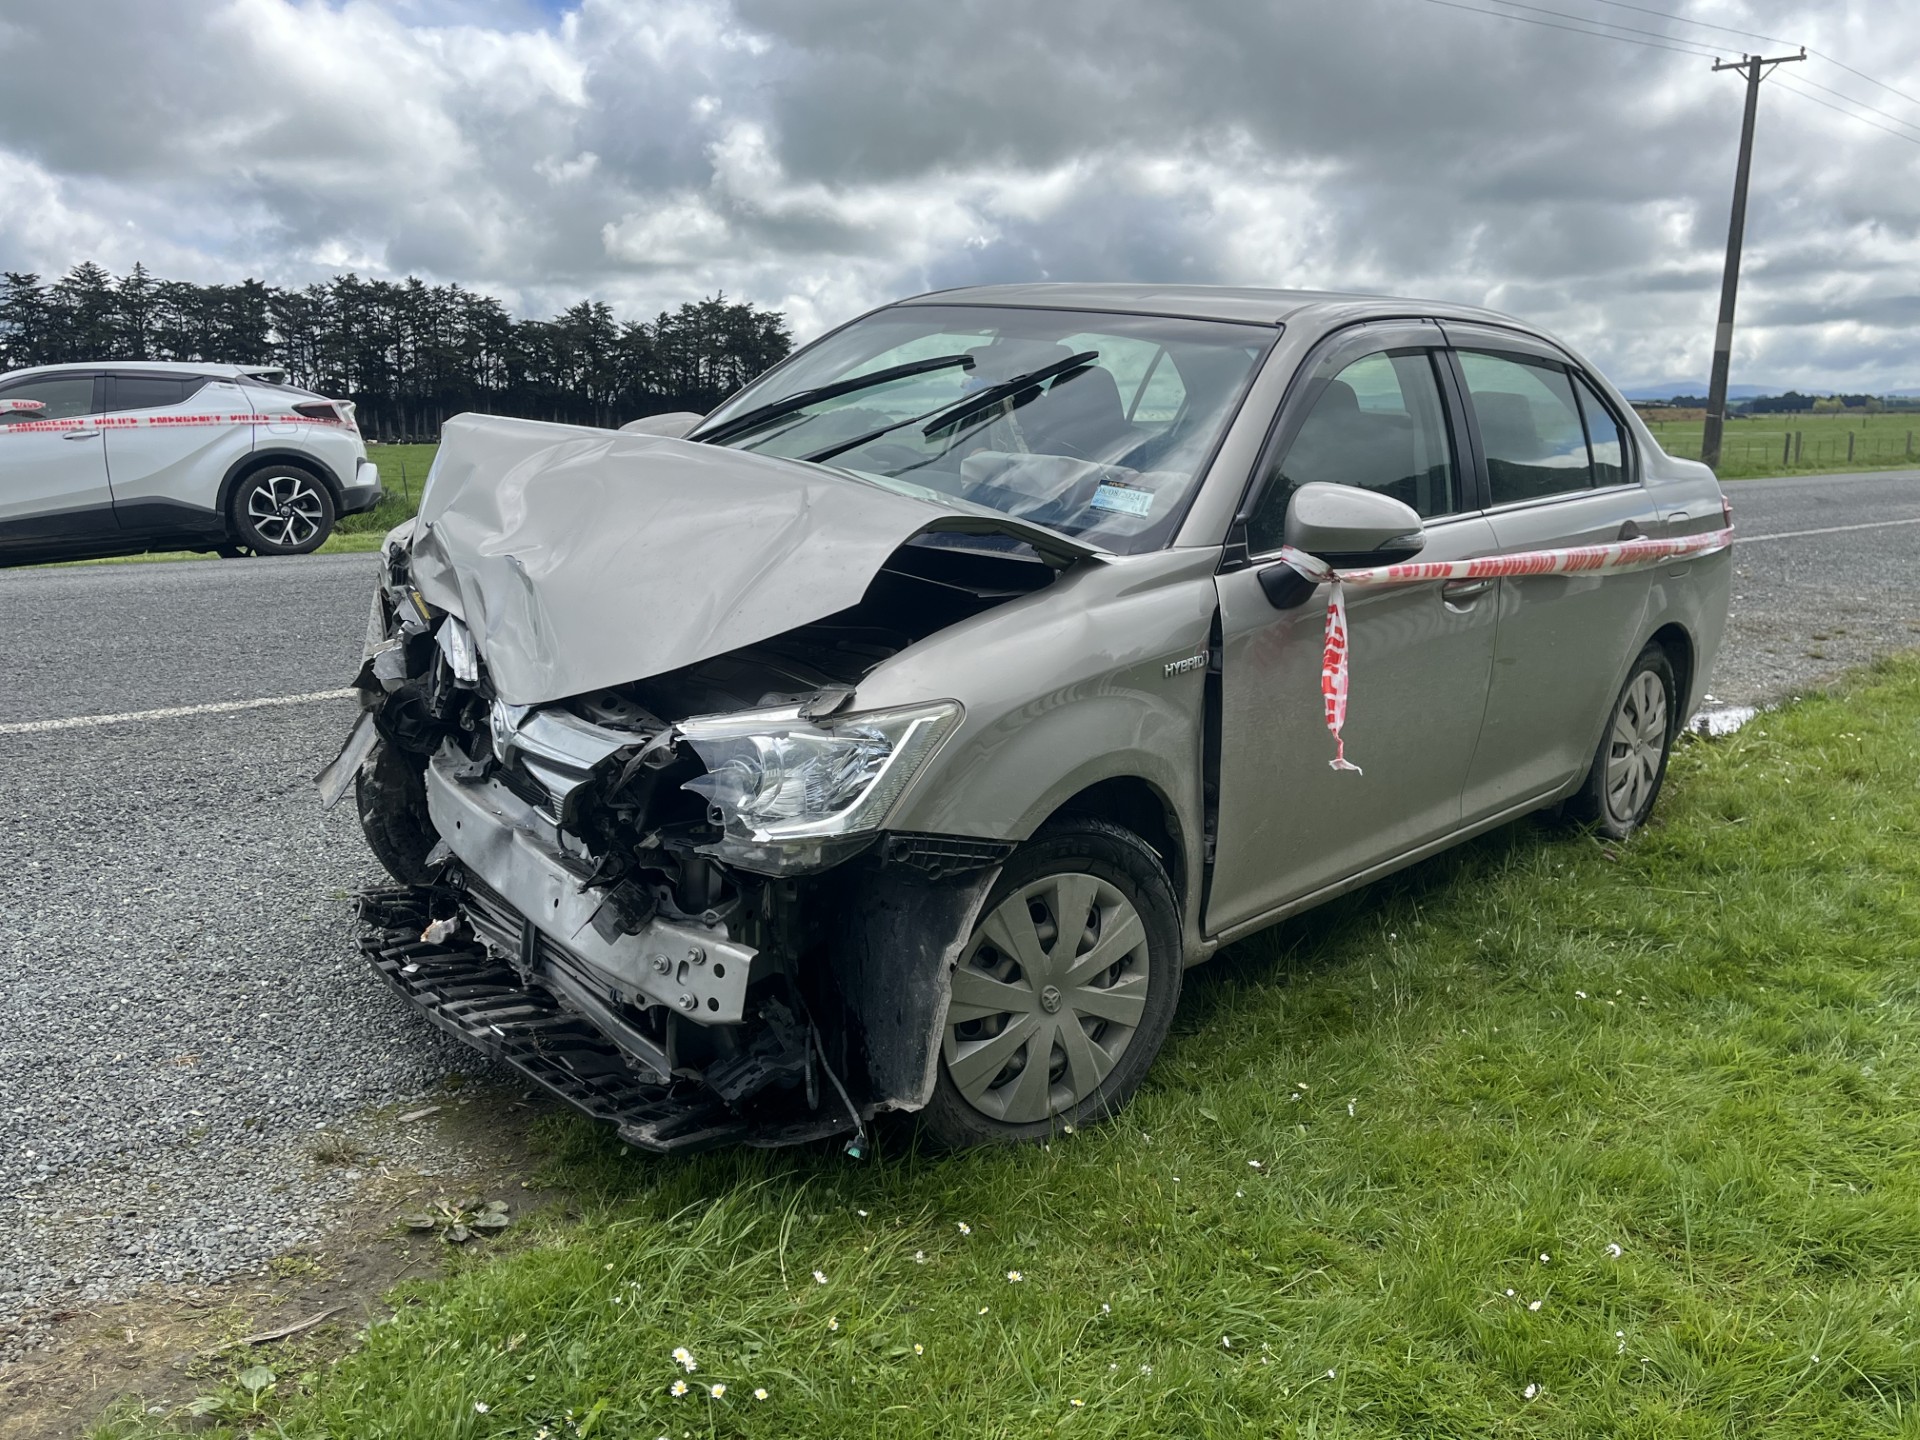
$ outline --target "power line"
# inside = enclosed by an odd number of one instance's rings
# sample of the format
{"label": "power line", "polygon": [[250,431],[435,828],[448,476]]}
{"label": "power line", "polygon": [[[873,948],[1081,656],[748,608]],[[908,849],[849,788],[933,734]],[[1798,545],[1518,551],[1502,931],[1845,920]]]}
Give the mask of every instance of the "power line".
{"label": "power line", "polygon": [[1693,59],[1709,53],[1691,49],[1682,49],[1677,46],[1632,38],[1599,30],[1580,28],[1498,11],[1482,9],[1452,0],[1423,0],[1427,3],[1476,14],[1578,34],[1686,55]]}
{"label": "power line", "polygon": [[[1614,23],[1525,3],[1521,0],[1487,0],[1492,3],[1577,22],[1572,26],[1501,11],[1481,9],[1452,0],[1425,0],[1430,3],[1468,12],[1575,33],[1705,58],[1719,59],[1718,53],[1686,38]],[[1604,4],[1749,38],[1774,40],[1778,38],[1697,21],[1621,0],[1592,0],[1592,3]],[[1808,85],[1895,123],[1920,131],[1920,126],[1837,90],[1807,80]],[[1802,96],[1850,118],[1900,137],[1911,139],[1905,132],[1890,129],[1851,111],[1824,102],[1794,87],[1785,86]],[[1906,99],[1913,98],[1822,53],[1809,48],[1806,52]],[[1606,28],[1602,29],[1576,28],[1579,24]],[[1633,39],[1629,36],[1650,37],[1645,39]],[[1674,41],[1678,44],[1666,44],[1661,41]],[[1617,30],[1626,34],[1608,33]]]}
{"label": "power line", "polygon": [[1822,52],[1810,50],[1809,53],[1850,73],[1912,104],[1920,106],[1920,100],[1915,97],[1882,82]]}
{"label": "power line", "polygon": [[[1496,4],[1553,16],[1607,29],[1624,31],[1630,34],[1651,37],[1658,40],[1673,41],[1680,45],[1694,47],[1692,52],[1704,58],[1719,58],[1718,54],[1709,48],[1682,37],[1604,21],[1562,11],[1547,9],[1517,0],[1491,0]],[[1603,38],[1623,38],[1613,36]]]}
{"label": "power line", "polygon": [[1913,130],[1920,130],[1920,126],[1838,91],[1812,81],[1802,79],[1801,83],[1853,105]]}
{"label": "power line", "polygon": [[1869,119],[1840,107],[1776,78],[1774,83],[1780,88],[1841,115],[1916,145],[1920,145],[1920,138]]}
{"label": "power line", "polygon": [[1684,24],[1775,44],[1799,46],[1799,42],[1711,23],[1698,21],[1663,10],[1630,3],[1625,0],[1590,0],[1594,3],[1632,11]]}
{"label": "power line", "polygon": [[[1798,45],[1798,42],[1757,32],[1700,21],[1655,8],[1631,3],[1627,0],[1590,0],[1591,3],[1627,10],[1700,28],[1781,45]],[[1830,55],[1808,47],[1808,53],[1916,106],[1920,106],[1920,99],[1852,67]]]}

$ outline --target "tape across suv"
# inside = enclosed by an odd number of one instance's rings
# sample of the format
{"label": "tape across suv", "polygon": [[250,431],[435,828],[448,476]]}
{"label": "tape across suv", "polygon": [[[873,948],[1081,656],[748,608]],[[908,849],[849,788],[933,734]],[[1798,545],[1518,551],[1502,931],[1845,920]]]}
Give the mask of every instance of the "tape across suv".
{"label": "tape across suv", "polygon": [[1456,561],[1402,563],[1368,568],[1336,569],[1316,557],[1285,546],[1278,557],[1308,581],[1330,584],[1324,635],[1321,683],[1325,722],[1337,749],[1331,767],[1360,774],[1360,767],[1345,759],[1343,729],[1348,710],[1350,661],[1345,595],[1346,587],[1370,589],[1448,581],[1562,574],[1622,572],[1648,568],[1680,559],[1694,559],[1725,551],[1734,542],[1732,527],[1673,539],[1641,539],[1594,546],[1521,552]]}
{"label": "tape across suv", "polygon": [[160,429],[225,426],[312,425],[346,428],[345,421],[294,414],[247,414],[148,415],[109,415],[89,417],[21,421],[0,426],[0,435],[60,433],[91,430]]}

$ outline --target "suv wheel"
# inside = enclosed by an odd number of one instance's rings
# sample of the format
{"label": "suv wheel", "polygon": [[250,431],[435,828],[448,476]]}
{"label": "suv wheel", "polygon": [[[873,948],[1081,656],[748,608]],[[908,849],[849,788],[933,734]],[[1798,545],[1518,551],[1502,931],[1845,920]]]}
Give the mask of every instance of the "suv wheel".
{"label": "suv wheel", "polygon": [[330,534],[335,521],[335,508],[328,488],[316,475],[300,466],[277,461],[244,478],[235,489],[230,506],[232,525],[239,542],[261,555],[305,554],[317,548]]}
{"label": "suv wheel", "polygon": [[1182,961],[1177,903],[1165,872],[1153,850],[1131,833],[1103,821],[1075,820],[1047,828],[1015,853],[996,882],[954,974],[935,1091],[921,1118],[934,1141],[949,1148],[1045,1139],[1060,1129],[1101,1120],[1123,1106],[1139,1084],[1168,1033],[1180,992]]}
{"label": "suv wheel", "polygon": [[1583,787],[1568,803],[1568,813],[1612,839],[1624,839],[1646,821],[1660,792],[1677,729],[1677,684],[1671,664],[1662,646],[1650,643],[1638,656],[1620,692]]}

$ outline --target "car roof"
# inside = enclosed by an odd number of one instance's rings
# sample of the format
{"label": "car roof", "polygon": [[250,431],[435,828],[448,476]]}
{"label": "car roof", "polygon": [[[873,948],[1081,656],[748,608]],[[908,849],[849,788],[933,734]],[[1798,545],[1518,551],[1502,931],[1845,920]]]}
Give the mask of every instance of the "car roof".
{"label": "car roof", "polygon": [[1360,319],[1400,317],[1468,320],[1506,325],[1539,334],[1533,327],[1492,310],[1443,301],[1342,292],[1199,285],[1152,285],[1117,283],[1026,283],[968,287],[929,293],[900,302],[904,305],[946,304],[1064,309],[1129,313],[1271,325],[1323,321],[1330,327]]}
{"label": "car roof", "polygon": [[102,360],[91,362],[70,362],[29,367],[0,374],[0,381],[11,380],[30,375],[70,373],[101,373],[197,376],[236,380],[251,378],[284,382],[285,367],[270,364],[246,365],[224,362],[189,362],[138,360]]}

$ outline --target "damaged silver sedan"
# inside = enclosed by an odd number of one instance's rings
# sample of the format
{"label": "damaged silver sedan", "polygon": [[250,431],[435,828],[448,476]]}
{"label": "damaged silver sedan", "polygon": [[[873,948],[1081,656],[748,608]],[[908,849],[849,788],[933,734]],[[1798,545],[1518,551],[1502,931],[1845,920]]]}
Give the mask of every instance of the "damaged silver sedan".
{"label": "damaged silver sedan", "polygon": [[1356,675],[1343,740],[1366,768],[1331,767],[1321,680],[1327,589],[1300,565],[1466,559],[1723,526],[1711,473],[1665,456],[1615,392],[1570,352],[1500,316],[1421,303],[1235,290],[1028,286],[938,294],[881,309],[815,342],[706,417],[665,417],[613,432],[470,415],[449,422],[417,518],[387,537],[358,686],[366,711],[321,785],[332,800],[353,789],[369,844],[399,885],[363,896],[369,958],[432,1018],[651,1150],[863,1137],[876,1112],[912,1110],[943,1145],[1037,1138],[1108,1115],[1131,1096],[1168,1032],[1185,969],[1228,941],[1526,811],[1564,802],[1611,835],[1626,835],[1651,810],[1674,733],[1703,688],[1727,608],[1726,554],[1650,569],[1426,583],[1355,593],[1341,616]]}

